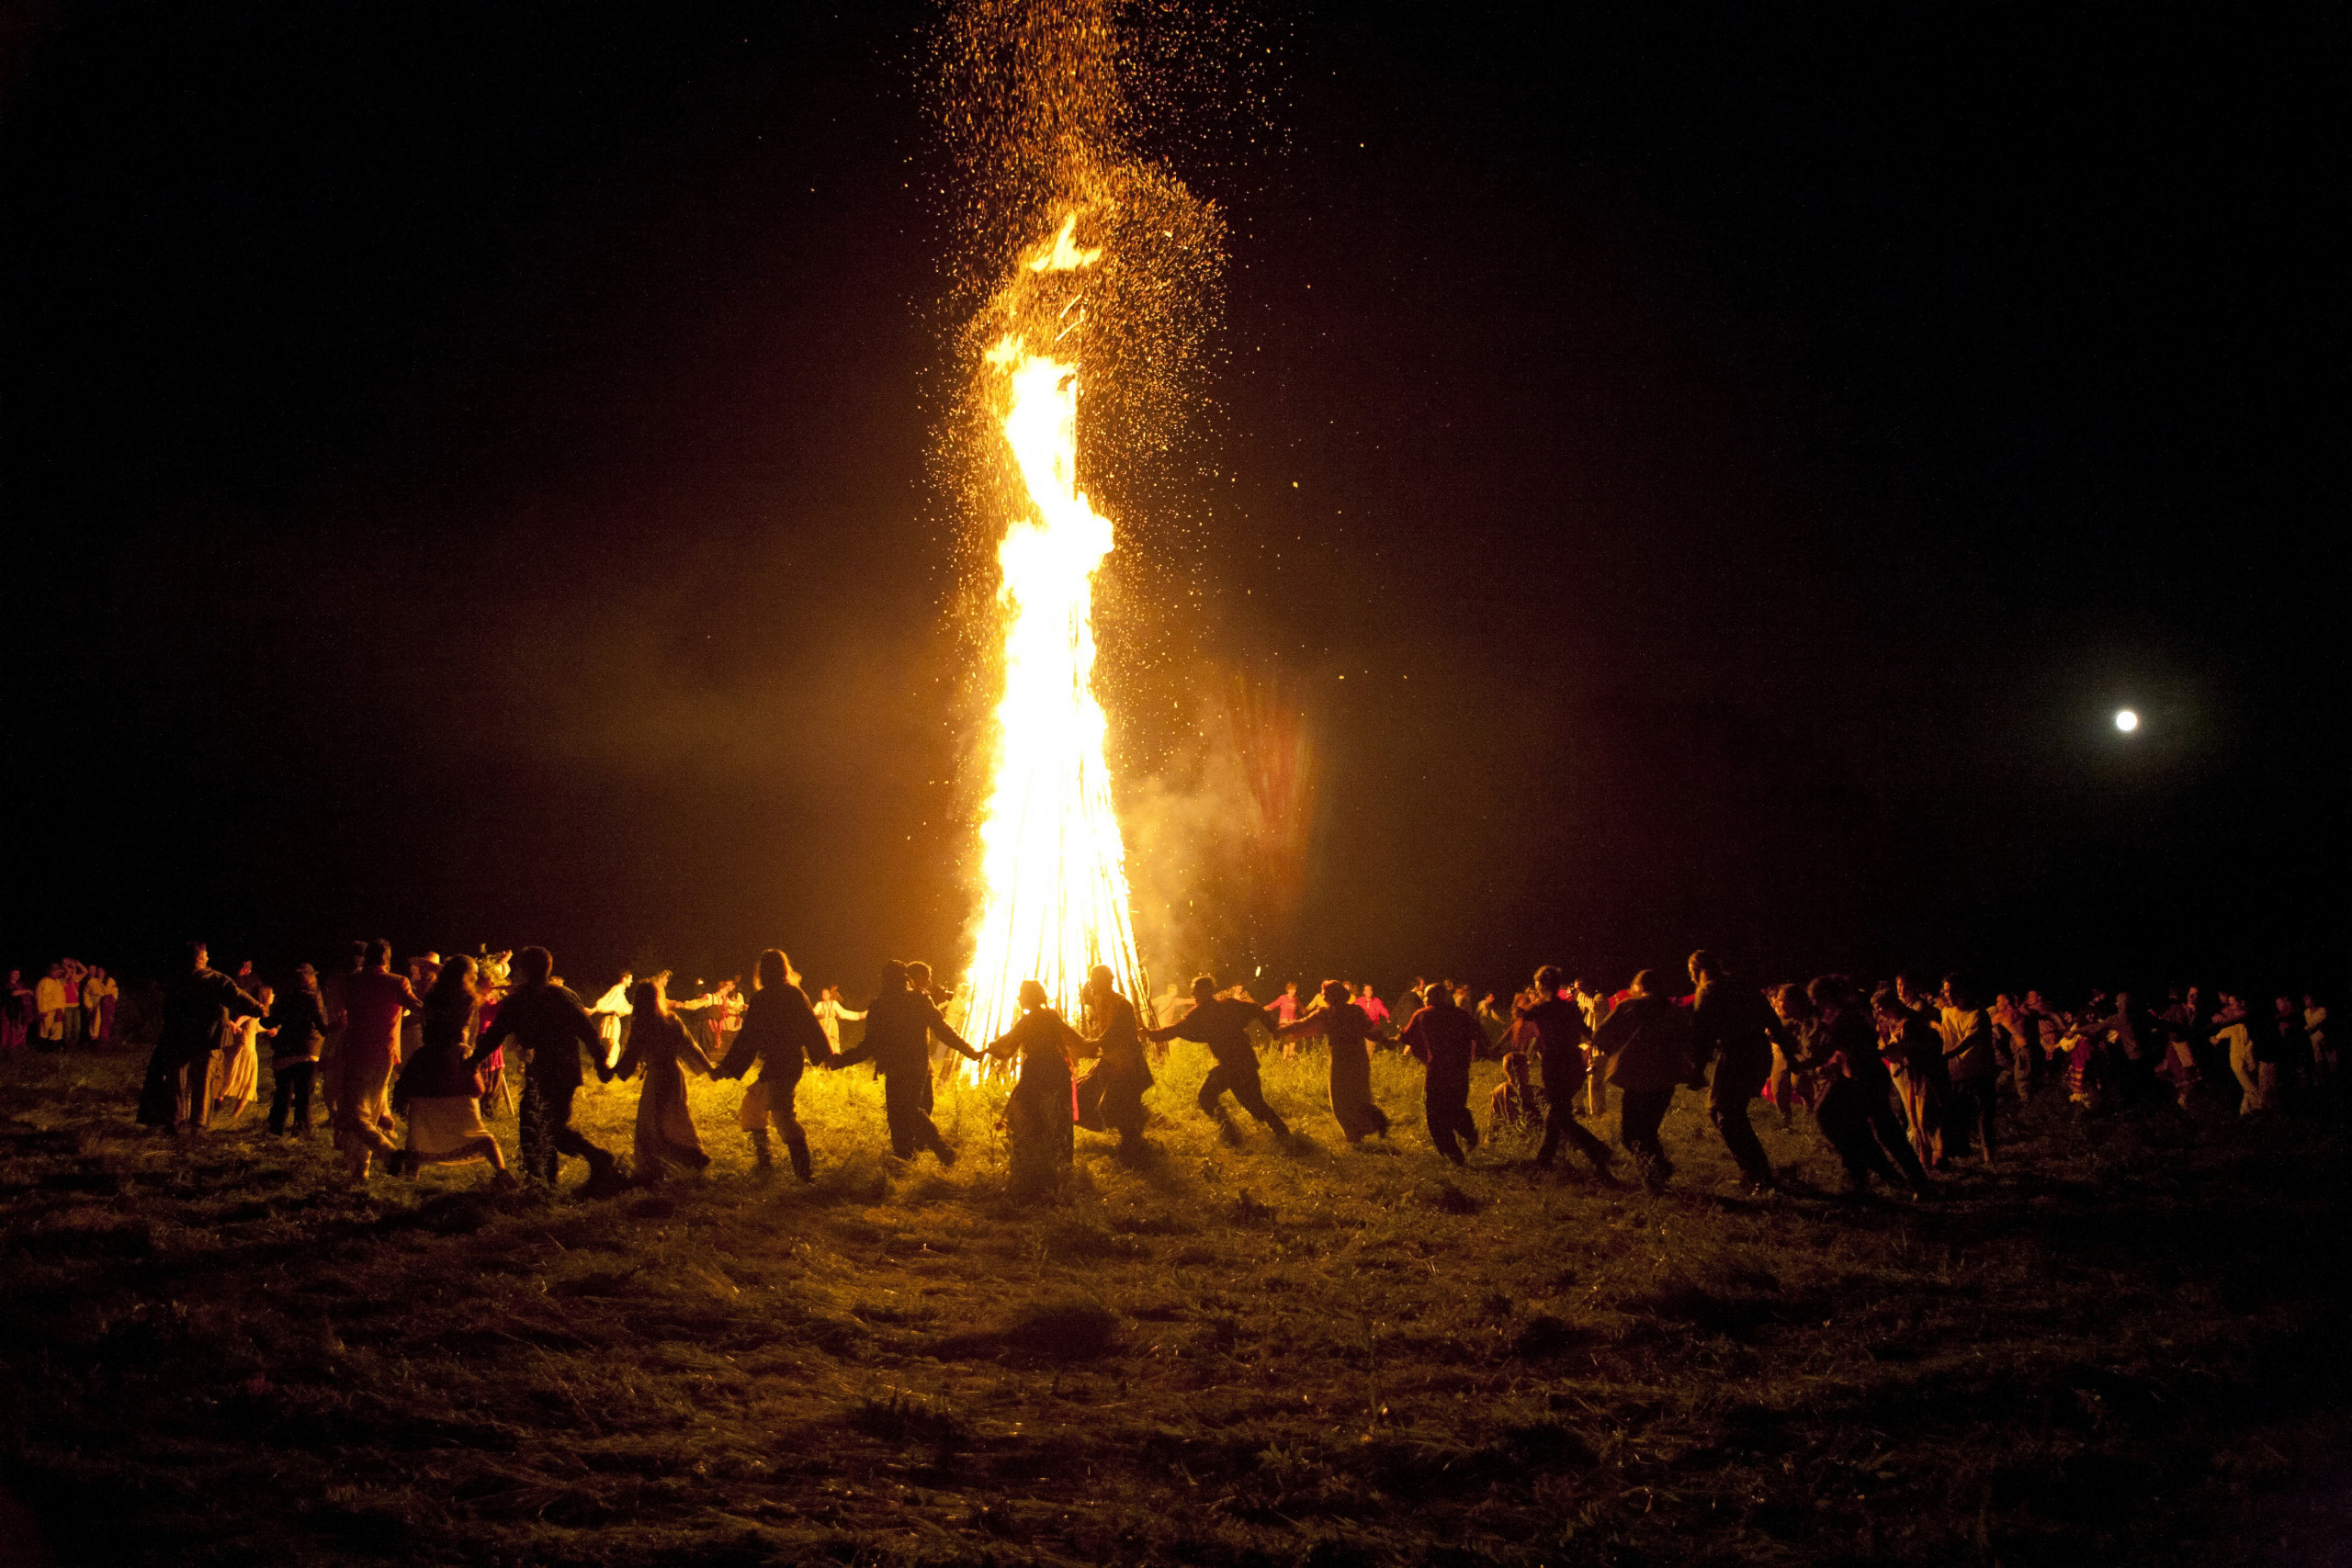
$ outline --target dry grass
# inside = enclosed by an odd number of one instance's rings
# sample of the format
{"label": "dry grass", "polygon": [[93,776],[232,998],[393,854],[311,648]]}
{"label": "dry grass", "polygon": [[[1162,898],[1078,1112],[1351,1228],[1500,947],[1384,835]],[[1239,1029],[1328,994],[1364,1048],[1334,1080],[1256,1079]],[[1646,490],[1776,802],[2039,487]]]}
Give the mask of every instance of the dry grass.
{"label": "dry grass", "polygon": [[[728,1086],[694,1085],[693,1104],[717,1163],[707,1178],[604,1203],[483,1197],[479,1169],[345,1193],[330,1183],[322,1138],[290,1150],[248,1128],[187,1151],[138,1136],[129,1122],[133,1058],[19,1058],[0,1067],[0,1381],[9,1413],[0,1461],[66,1561],[104,1564],[379,1561],[426,1563],[1400,1562],[2052,1563],[2339,1560],[2344,1479],[2343,1158],[2332,1134],[2164,1114],[2086,1124],[2038,1105],[2010,1166],[1929,1208],[1792,1196],[1749,1203],[1687,1096],[1668,1126],[1683,1177],[1662,1199],[1528,1168],[1520,1145],[1447,1168],[1419,1133],[1417,1077],[1384,1059],[1375,1082],[1399,1129],[1392,1148],[1339,1147],[1308,1062],[1269,1064],[1270,1096],[1319,1145],[1283,1151],[1256,1131],[1228,1144],[1188,1103],[1205,1062],[1179,1051],[1156,1092],[1158,1159],[1129,1171],[1082,1133],[1079,1171],[1051,1204],[1011,1201],[984,1092],[946,1095],[939,1119],[967,1156],[950,1173],[883,1160],[878,1087],[861,1071],[813,1078],[801,1098],[821,1175],[813,1188],[752,1177]],[[1834,1188],[1834,1163],[1807,1129],[1766,1139],[1797,1177]],[[583,1095],[591,1135],[625,1147],[632,1089]]]}

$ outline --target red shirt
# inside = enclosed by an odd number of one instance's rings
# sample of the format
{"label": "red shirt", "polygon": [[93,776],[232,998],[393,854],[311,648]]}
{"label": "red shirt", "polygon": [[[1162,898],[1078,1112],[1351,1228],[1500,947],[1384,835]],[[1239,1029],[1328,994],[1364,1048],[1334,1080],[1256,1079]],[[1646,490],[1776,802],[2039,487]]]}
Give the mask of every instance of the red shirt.
{"label": "red shirt", "polygon": [[343,999],[347,1021],[344,1038],[345,1049],[391,1054],[397,1041],[402,1014],[421,1010],[422,1004],[407,978],[380,969],[369,969],[345,978]]}

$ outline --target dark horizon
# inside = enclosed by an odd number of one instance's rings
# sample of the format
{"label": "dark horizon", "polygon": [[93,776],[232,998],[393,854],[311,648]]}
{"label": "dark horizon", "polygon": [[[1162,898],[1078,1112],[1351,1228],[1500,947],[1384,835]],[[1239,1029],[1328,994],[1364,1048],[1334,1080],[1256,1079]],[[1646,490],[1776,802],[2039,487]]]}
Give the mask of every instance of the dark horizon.
{"label": "dark horizon", "polygon": [[[1220,881],[1139,864],[1139,886],[1229,892],[1176,959],[1397,983],[1442,970],[1497,986],[1552,959],[1623,977],[1706,945],[1756,977],[1967,966],[2002,983],[2340,982],[2346,764],[2321,728],[2343,693],[2332,245],[2344,39],[2315,16],[2073,7],[1768,17],[1743,7],[1584,9],[1568,16],[1263,13],[1278,42],[1276,135],[1168,151],[1233,228],[1214,413],[1183,453],[1202,476],[1168,516],[1125,516],[1100,616],[1124,803],[1204,832],[1203,699],[1240,676],[1296,716],[1318,784],[1289,886],[1219,847]],[[974,734],[949,613],[954,529],[927,466],[944,366],[946,233],[914,74],[923,6],[783,19],[765,7],[596,16],[535,6],[266,15],[57,3],[0,42],[5,489],[17,569],[2,658],[19,738],[4,962],[78,956],[151,970],[190,935],[275,966],[383,934],[405,950],[547,943],[582,987],[647,963],[718,980],[778,942],[813,978],[863,990],[884,956],[959,957],[973,829],[956,779]]]}

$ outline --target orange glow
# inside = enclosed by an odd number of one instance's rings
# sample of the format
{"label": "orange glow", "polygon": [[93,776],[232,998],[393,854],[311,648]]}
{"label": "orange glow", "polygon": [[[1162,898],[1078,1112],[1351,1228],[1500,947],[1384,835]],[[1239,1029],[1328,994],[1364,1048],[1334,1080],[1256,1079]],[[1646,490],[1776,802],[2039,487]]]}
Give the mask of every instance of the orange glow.
{"label": "orange glow", "polygon": [[[1148,994],[1135,943],[1124,851],[1105,756],[1106,716],[1092,687],[1096,649],[1091,618],[1093,576],[1113,547],[1113,527],[1078,487],[1078,414],[1081,379],[1076,344],[1084,318],[1080,293],[1049,314],[1052,341],[1034,345],[1017,328],[1003,334],[984,353],[982,368],[1023,503],[999,544],[997,601],[1003,618],[1004,691],[996,711],[992,780],[981,829],[983,903],[971,973],[970,1038],[990,1040],[1015,1020],[1020,982],[1036,978],[1063,1014],[1075,1018],[1079,989],[1092,964],[1108,964],[1130,998]],[[1078,212],[1021,263],[1029,274],[1078,273],[1095,266],[1104,253],[1075,243]]]}

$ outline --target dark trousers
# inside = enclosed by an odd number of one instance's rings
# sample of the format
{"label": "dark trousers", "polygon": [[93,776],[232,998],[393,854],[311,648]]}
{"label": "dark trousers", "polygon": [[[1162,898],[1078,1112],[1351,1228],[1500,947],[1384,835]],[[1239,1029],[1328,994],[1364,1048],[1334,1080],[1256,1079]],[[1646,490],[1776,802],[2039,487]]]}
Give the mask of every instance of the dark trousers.
{"label": "dark trousers", "polygon": [[1980,1139],[1984,1158],[1991,1159],[1996,1151],[1995,1115],[1997,1100],[1998,1077],[1988,1076],[1954,1080],[1948,1103],[1948,1125],[1958,1129],[1962,1145],[1971,1135]]}
{"label": "dark trousers", "polygon": [[[1873,1174],[1892,1182],[1905,1180],[1873,1133],[1866,1102],[1867,1090],[1850,1079],[1838,1076],[1828,1080],[1815,1106],[1818,1128],[1840,1158],[1849,1185],[1857,1189],[1864,1188]],[[1901,1145],[1908,1150],[1907,1139]]]}
{"label": "dark trousers", "polygon": [[570,1123],[577,1085],[551,1086],[526,1074],[518,1111],[520,1156],[524,1176],[553,1188],[558,1182],[561,1157],[568,1156],[587,1160],[593,1176],[614,1168],[614,1156],[588,1140]]}
{"label": "dark trousers", "polygon": [[270,1134],[285,1133],[290,1120],[294,1131],[306,1134],[311,1124],[311,1104],[317,1063],[307,1058],[273,1066],[274,1089],[268,1123]]}
{"label": "dark trousers", "polygon": [[1659,1134],[1662,1122],[1670,1106],[1675,1090],[1672,1086],[1660,1089],[1621,1089],[1620,1144],[1633,1155],[1647,1184],[1654,1188],[1663,1186],[1674,1168],[1664,1149]]}
{"label": "dark trousers", "polygon": [[1464,1163],[1464,1147],[1476,1149],[1480,1137],[1468,1106],[1469,1078],[1467,1063],[1457,1068],[1431,1067],[1425,1079],[1425,1115],[1430,1141],[1442,1156],[1457,1165]]}
{"label": "dark trousers", "polygon": [[1913,1149],[1904,1118],[1893,1106],[1887,1087],[1838,1077],[1828,1080],[1816,1110],[1817,1123],[1845,1166],[1849,1181],[1860,1188],[1872,1174],[1921,1190],[1927,1186],[1926,1173]]}
{"label": "dark trousers", "polygon": [[933,1100],[927,1064],[910,1072],[884,1074],[886,1116],[894,1155],[908,1160],[922,1150],[931,1150],[944,1162],[953,1162],[954,1155],[929,1115]]}
{"label": "dark trousers", "polygon": [[1708,1113],[1746,1179],[1751,1182],[1769,1182],[1773,1175],[1770,1161],[1748,1118],[1748,1106],[1762,1085],[1746,1077],[1729,1077],[1718,1067],[1708,1092]]}
{"label": "dark trousers", "polygon": [[1248,1066],[1221,1064],[1214,1066],[1204,1081],[1195,1102],[1204,1113],[1222,1119],[1223,1111],[1219,1102],[1222,1095],[1229,1091],[1243,1110],[1279,1135],[1286,1136],[1289,1131],[1284,1122],[1266,1102],[1258,1071],[1253,1064]]}
{"label": "dark trousers", "polygon": [[1550,1168],[1563,1142],[1585,1156],[1598,1171],[1605,1172],[1615,1159],[1606,1145],[1582,1126],[1574,1114],[1573,1103],[1581,1086],[1571,1086],[1564,1091],[1555,1091],[1546,1084],[1547,1100],[1544,1139],[1535,1158],[1539,1168]]}

